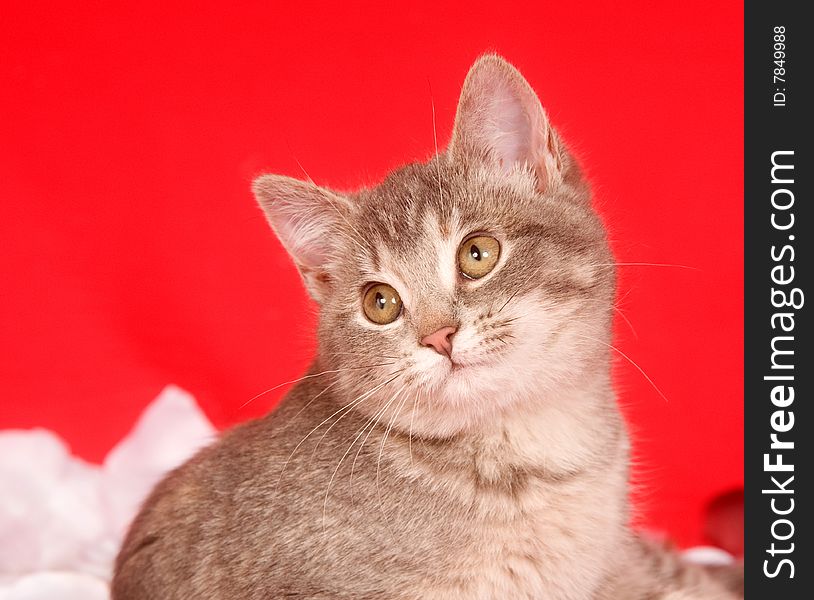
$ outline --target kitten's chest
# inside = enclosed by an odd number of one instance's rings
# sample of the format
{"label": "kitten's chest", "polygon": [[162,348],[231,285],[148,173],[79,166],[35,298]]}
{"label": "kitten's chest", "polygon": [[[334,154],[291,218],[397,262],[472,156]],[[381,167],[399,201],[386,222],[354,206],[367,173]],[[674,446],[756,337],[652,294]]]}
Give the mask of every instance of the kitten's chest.
{"label": "kitten's chest", "polygon": [[[322,445],[314,456],[332,467],[325,473],[303,468],[300,483],[307,482],[314,493],[313,502],[297,502],[307,521],[323,523],[328,534],[314,539],[315,552],[321,556],[338,548],[352,548],[331,567],[364,589],[389,588],[382,597],[455,600],[496,599],[587,600],[592,598],[625,531],[626,445],[623,435],[567,436],[569,445],[542,440],[537,428],[526,436],[497,434],[459,443],[422,440],[391,433],[389,440],[375,431],[361,451],[335,466],[346,447]],[[370,565],[370,573],[359,571],[360,564]]]}
{"label": "kitten's chest", "polygon": [[444,521],[450,533],[440,538],[440,553],[450,559],[446,573],[440,574],[433,585],[422,593],[421,598],[494,598],[572,600],[591,598],[605,573],[614,548],[620,548],[625,529],[626,510],[624,489],[625,469],[623,461],[612,461],[602,469],[590,467],[559,476],[547,476],[543,473],[509,468],[483,460],[473,465],[472,481],[447,482],[450,501]]}
{"label": "kitten's chest", "polygon": [[468,525],[471,535],[468,545],[460,551],[457,561],[462,583],[461,598],[517,598],[575,599],[591,597],[603,573],[600,565],[605,563],[609,550],[616,542],[622,530],[619,516],[623,510],[621,506],[603,506],[573,489],[557,491],[549,486],[541,486],[545,489],[528,490],[523,500],[490,498],[483,502],[486,511]]}

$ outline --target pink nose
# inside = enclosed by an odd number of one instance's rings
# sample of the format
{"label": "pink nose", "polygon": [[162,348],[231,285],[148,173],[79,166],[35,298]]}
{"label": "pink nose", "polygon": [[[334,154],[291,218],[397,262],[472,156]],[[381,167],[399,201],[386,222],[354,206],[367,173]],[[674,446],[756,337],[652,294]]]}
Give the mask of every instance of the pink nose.
{"label": "pink nose", "polygon": [[428,347],[432,347],[437,353],[451,358],[452,346],[452,336],[458,330],[454,327],[450,326],[445,326],[430,334],[425,336],[421,340],[421,344]]}

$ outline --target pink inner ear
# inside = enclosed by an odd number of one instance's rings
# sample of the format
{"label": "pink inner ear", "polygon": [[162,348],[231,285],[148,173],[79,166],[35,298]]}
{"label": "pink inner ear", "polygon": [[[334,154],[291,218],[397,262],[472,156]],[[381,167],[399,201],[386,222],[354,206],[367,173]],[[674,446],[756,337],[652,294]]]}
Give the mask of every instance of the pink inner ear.
{"label": "pink inner ear", "polygon": [[538,189],[542,190],[561,177],[561,165],[558,146],[541,104],[535,93],[520,73],[506,61],[494,55],[486,55],[478,60],[470,70],[464,85],[459,103],[455,129],[450,146],[452,154],[463,159],[472,158],[481,160],[487,156],[504,171],[510,171],[520,165],[527,165],[533,169],[537,177]]}
{"label": "pink inner ear", "polygon": [[[274,226],[279,236],[294,260],[300,268],[310,270],[318,269],[323,266],[328,257],[327,239],[330,229],[324,222],[305,222],[302,215],[286,214],[275,220]],[[319,219],[324,216],[318,213],[305,213],[313,219]]]}
{"label": "pink inner ear", "polygon": [[508,171],[518,164],[533,160],[531,145],[534,135],[528,109],[517,94],[506,85],[497,85],[493,90],[488,102],[483,125],[486,143],[503,169]]}
{"label": "pink inner ear", "polygon": [[284,246],[301,270],[316,271],[323,271],[333,251],[337,236],[336,232],[337,220],[344,218],[342,211],[350,206],[339,196],[310,182],[299,181],[289,177],[276,175],[265,175],[255,180],[253,187],[254,193],[270,224]]}

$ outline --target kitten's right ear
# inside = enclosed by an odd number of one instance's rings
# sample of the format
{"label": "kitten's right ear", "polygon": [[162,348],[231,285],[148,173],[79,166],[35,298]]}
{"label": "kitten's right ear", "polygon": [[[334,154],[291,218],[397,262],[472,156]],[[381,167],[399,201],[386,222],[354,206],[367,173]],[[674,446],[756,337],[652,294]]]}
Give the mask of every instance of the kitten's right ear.
{"label": "kitten's right ear", "polygon": [[254,181],[252,187],[255,197],[273,230],[298,267],[306,287],[314,299],[320,303],[327,297],[332,281],[332,262],[338,251],[338,247],[347,236],[341,226],[346,222],[350,206],[346,199],[314,184],[279,175],[264,175]]}

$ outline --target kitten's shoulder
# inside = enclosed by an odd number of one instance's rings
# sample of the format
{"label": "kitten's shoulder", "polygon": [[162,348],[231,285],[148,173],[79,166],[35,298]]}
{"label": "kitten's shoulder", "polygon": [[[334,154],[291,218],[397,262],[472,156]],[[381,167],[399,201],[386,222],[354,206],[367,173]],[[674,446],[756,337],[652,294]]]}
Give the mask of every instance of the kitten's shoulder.
{"label": "kitten's shoulder", "polygon": [[209,538],[207,531],[212,529],[227,500],[228,491],[242,484],[247,474],[253,472],[253,466],[261,457],[258,449],[273,427],[273,418],[268,417],[239,425],[226,432],[216,441],[201,450],[184,464],[167,474],[150,493],[130,527],[116,560],[111,592],[113,600],[123,600],[152,597],[176,598],[165,594],[171,589],[181,593],[186,587],[185,579],[192,577],[197,559],[195,555],[205,554]]}

